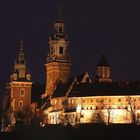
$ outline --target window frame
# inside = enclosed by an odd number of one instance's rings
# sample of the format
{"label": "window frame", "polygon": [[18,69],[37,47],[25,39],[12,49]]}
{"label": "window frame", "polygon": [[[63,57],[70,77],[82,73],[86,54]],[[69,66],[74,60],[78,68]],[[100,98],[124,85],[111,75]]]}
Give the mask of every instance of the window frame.
{"label": "window frame", "polygon": [[[22,88],[20,90],[20,97],[25,97],[25,90],[26,89]],[[22,94],[22,92],[23,92],[23,93]]]}

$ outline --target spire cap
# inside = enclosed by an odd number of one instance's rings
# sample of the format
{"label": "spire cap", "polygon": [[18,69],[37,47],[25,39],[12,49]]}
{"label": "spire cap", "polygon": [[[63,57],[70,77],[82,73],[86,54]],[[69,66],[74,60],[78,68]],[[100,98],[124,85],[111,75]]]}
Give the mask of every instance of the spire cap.
{"label": "spire cap", "polygon": [[106,58],[104,54],[103,53],[100,59],[98,64],[96,65],[99,66],[103,66],[110,67],[110,65],[108,63]]}
{"label": "spire cap", "polygon": [[57,16],[56,23],[64,23],[64,20],[62,18],[62,8],[63,7],[59,6],[57,8]]}

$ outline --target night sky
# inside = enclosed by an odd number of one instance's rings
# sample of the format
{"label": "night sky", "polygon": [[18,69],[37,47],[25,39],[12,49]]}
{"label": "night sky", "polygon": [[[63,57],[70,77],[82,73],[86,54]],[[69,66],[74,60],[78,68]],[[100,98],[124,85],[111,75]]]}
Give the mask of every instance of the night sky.
{"label": "night sky", "polygon": [[1,47],[0,56],[0,86],[1,90],[5,83],[9,81],[11,72],[12,74],[14,63],[17,56],[17,53],[21,36],[23,36],[24,40],[26,54],[28,61],[29,70],[32,75],[33,82],[38,82],[45,83],[45,66],[46,58],[48,50],[48,37],[52,30],[53,24],[57,16],[57,7],[60,6],[62,7],[62,16],[65,22],[66,26],[66,31],[69,37],[70,42],[70,50],[72,62],[72,75],[76,75],[88,70],[94,75],[95,69],[96,64],[97,64],[102,53],[104,53],[108,61],[112,68],[112,78],[115,80],[140,80],[140,54],[140,15],[139,4],[137,3],[122,2],[110,3],[106,1],[92,0],[35,0],[5,0],[0,3],[0,49]]}

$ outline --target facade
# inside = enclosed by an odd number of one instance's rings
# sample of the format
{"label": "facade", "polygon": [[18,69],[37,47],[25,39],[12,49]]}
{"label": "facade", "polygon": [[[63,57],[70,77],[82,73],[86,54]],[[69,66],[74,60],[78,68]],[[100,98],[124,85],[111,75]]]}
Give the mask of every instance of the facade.
{"label": "facade", "polygon": [[[115,123],[132,123],[139,124],[140,120],[140,105],[139,107],[140,101],[140,83],[136,82],[116,82],[112,81],[111,76],[111,68],[106,59],[104,54],[102,55],[100,60],[96,67],[96,73],[94,77],[95,78],[91,78],[87,72],[69,79],[67,78],[70,77],[70,61],[69,55],[65,55],[64,60],[62,60],[67,62],[64,66],[62,65],[58,68],[55,63],[60,64],[57,59],[60,60],[58,52],[60,52],[60,46],[58,51],[54,49],[58,49],[57,44],[61,40],[59,36],[55,46],[51,37],[49,40],[50,50],[47,61],[46,68],[47,77],[46,84],[46,93],[48,92],[47,96],[50,97],[50,106],[43,109],[45,117],[44,122],[50,124],[65,124],[72,123],[70,124],[89,123],[102,123],[106,124]],[[59,25],[54,24],[54,28],[58,27],[58,32],[60,26],[63,25],[61,30],[63,30],[64,25],[64,21],[58,19],[57,24]],[[51,91],[48,87],[52,87]],[[65,72],[63,70],[65,65]],[[66,47],[68,43],[64,45]],[[63,79],[67,79],[69,80],[61,80]],[[51,59],[51,64],[49,63]],[[50,82],[53,80],[55,82]],[[53,63],[53,67],[51,66]]]}
{"label": "facade", "polygon": [[[61,95],[54,95],[51,100],[51,107],[47,108],[45,112],[48,116],[48,123],[50,124],[69,123],[73,124],[82,123],[102,123],[106,124],[115,123],[122,123],[120,124],[128,123],[132,123],[139,124],[140,120],[140,91],[139,87],[135,86],[136,87],[132,87],[131,83],[124,85],[123,86],[116,82],[109,84],[111,83],[82,83],[78,84],[75,80],[75,84],[67,96]],[[56,91],[56,94],[60,92]]]}
{"label": "facade", "polygon": [[[9,124],[14,125],[17,120],[16,115],[18,112],[22,112],[27,108],[32,110],[35,116],[36,114],[42,118],[41,123],[44,124],[67,124],[69,123],[73,125],[83,123],[102,123],[106,124],[115,123],[119,123],[124,124],[128,123],[139,124],[140,122],[140,82],[117,82],[112,80],[111,75],[111,68],[106,59],[104,54],[102,55],[100,60],[96,67],[96,73],[93,79],[87,71],[77,76],[71,77],[70,73],[71,67],[71,62],[69,50],[69,41],[67,36],[65,32],[65,25],[59,13],[59,15],[53,26],[53,31],[49,38],[49,50],[45,65],[46,71],[46,78],[45,91],[39,89],[45,89],[39,85],[33,85],[31,78],[31,74],[28,72],[26,60],[25,56],[23,40],[20,41],[20,45],[17,60],[15,61],[14,70],[9,83],[7,87],[9,92],[6,94],[4,102],[5,106],[6,106],[5,100],[8,100],[9,105],[7,114],[10,119]],[[6,108],[2,111],[5,112]]]}

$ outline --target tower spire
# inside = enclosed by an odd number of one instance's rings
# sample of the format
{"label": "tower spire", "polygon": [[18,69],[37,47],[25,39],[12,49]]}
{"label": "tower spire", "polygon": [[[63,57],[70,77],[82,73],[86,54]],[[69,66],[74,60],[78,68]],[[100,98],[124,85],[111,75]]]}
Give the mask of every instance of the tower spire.
{"label": "tower spire", "polygon": [[25,64],[26,63],[24,49],[24,44],[23,37],[21,37],[20,42],[18,56],[17,63],[21,64]]}
{"label": "tower spire", "polygon": [[20,51],[23,51],[24,45],[23,37],[21,37],[20,42]]}
{"label": "tower spire", "polygon": [[61,17],[62,7],[60,6],[58,6],[58,16],[59,20]]}
{"label": "tower spire", "polygon": [[17,58],[14,65],[14,72],[12,76],[11,75],[11,80],[18,81],[16,80],[20,81],[19,80],[21,81],[23,80],[25,81],[29,81],[31,80],[31,76],[28,71],[27,68],[26,59],[24,49],[24,44],[23,37],[21,37],[19,44],[19,49]]}

